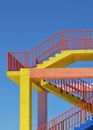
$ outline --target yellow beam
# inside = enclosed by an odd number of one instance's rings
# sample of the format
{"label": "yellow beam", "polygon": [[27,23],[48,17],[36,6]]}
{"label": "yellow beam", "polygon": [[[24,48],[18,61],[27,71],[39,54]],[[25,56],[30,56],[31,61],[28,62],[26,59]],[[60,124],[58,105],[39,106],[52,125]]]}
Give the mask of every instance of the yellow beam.
{"label": "yellow beam", "polygon": [[32,88],[30,86],[29,70],[30,69],[21,69],[20,72],[20,130],[32,130],[32,99],[31,101],[32,97]]}
{"label": "yellow beam", "polygon": [[6,76],[18,85],[20,85],[20,71],[7,71],[6,75],[8,75]]}
{"label": "yellow beam", "polygon": [[43,63],[41,64],[37,64],[37,68],[63,68],[75,62],[80,61],[91,61],[92,60],[93,62],[93,50],[69,50],[67,51],[62,51],[61,53],[55,54],[55,57],[50,57],[49,60],[43,61]]}
{"label": "yellow beam", "polygon": [[[6,74],[9,79],[10,79],[18,85],[20,85],[20,71],[8,71]],[[31,87],[37,91],[41,92],[42,90],[43,92],[43,89],[40,84],[41,83],[37,81],[33,81],[31,85]],[[29,69],[28,68],[28,70],[29,70]],[[31,80],[31,79],[30,78],[30,80]]]}

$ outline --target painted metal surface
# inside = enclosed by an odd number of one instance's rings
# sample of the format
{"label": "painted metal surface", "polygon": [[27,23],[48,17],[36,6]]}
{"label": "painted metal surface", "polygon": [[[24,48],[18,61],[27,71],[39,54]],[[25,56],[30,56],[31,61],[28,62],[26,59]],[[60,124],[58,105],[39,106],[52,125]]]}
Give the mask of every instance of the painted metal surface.
{"label": "painted metal surface", "polygon": [[30,85],[29,70],[27,69],[21,69],[20,74],[20,130],[32,130],[32,87],[31,89]]}
{"label": "painted metal surface", "polygon": [[47,123],[47,91],[42,91],[44,92],[38,92],[38,127],[39,127],[45,123],[46,121]]}
{"label": "painted metal surface", "polygon": [[64,50],[66,51],[62,51],[59,53],[55,54],[55,56],[54,57],[50,57],[49,59],[42,62],[42,64],[37,64],[37,68],[63,68],[75,62],[80,61],[93,61],[93,50]]}
{"label": "painted metal surface", "polygon": [[41,69],[34,68],[30,69],[30,78],[34,80],[37,79],[52,79],[61,78],[59,79],[64,78],[71,78],[69,79],[74,78],[93,78],[93,68],[51,68]]}

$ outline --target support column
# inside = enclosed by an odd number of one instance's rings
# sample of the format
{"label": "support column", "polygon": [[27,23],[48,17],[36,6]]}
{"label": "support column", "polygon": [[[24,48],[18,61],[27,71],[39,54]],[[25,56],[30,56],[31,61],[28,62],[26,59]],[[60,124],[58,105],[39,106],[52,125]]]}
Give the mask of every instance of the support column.
{"label": "support column", "polygon": [[32,94],[32,89],[30,85],[30,84],[29,69],[21,69],[20,72],[20,130],[32,130],[32,105],[31,107],[32,103],[32,99],[31,101],[32,97],[30,96],[32,96],[31,92]]}
{"label": "support column", "polygon": [[38,92],[38,127],[47,122],[47,92],[45,91],[41,92]]}

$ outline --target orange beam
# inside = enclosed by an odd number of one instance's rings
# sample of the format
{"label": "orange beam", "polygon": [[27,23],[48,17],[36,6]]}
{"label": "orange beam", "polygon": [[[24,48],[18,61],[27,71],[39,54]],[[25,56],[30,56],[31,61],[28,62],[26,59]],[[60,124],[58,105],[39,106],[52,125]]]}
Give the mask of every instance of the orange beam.
{"label": "orange beam", "polygon": [[63,78],[93,78],[93,68],[51,68],[41,69],[35,68],[31,68],[30,71],[30,78],[33,79],[48,79]]}

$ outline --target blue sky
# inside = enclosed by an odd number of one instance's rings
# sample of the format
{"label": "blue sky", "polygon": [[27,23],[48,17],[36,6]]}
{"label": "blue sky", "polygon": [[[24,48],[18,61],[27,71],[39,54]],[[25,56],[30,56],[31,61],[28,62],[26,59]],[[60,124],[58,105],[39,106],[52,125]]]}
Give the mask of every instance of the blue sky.
{"label": "blue sky", "polygon": [[[30,50],[31,49],[35,46],[55,33],[61,30],[73,30],[92,29],[93,31],[93,0],[49,0],[43,1],[45,0],[21,0],[23,1],[17,0],[0,0],[0,84],[0,130],[19,130],[19,86],[18,86],[6,77],[7,65],[7,52],[10,51]],[[49,94],[48,97],[48,120],[49,120],[66,110],[71,107],[71,105],[51,94]],[[37,93],[34,89],[33,92],[33,130],[35,130],[37,126]],[[80,63],[80,62],[72,65],[69,67],[80,67],[84,66],[87,67],[87,66],[91,67],[93,66],[93,62],[84,62]]]}

